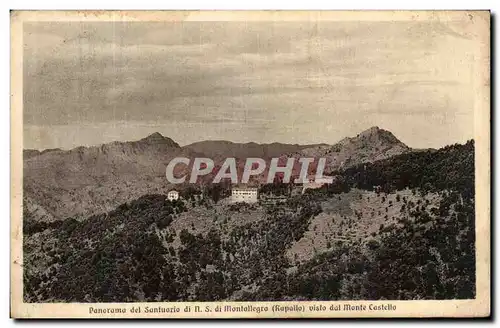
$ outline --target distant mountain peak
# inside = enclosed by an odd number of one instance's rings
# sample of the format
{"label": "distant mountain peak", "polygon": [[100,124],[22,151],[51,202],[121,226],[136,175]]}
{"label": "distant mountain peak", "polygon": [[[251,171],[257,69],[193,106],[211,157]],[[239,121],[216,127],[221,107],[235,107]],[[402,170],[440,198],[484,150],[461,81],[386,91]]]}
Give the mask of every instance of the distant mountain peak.
{"label": "distant mountain peak", "polygon": [[393,133],[387,130],[382,129],[377,126],[374,126],[360,133],[356,138],[365,139],[375,140],[376,139],[382,142],[392,144],[403,144],[399,139],[395,137]]}
{"label": "distant mountain peak", "polygon": [[379,128],[381,127],[375,126],[370,127],[370,128],[363,131],[359,134],[359,136],[368,135],[370,135],[382,133],[390,133],[389,131]]}
{"label": "distant mountain peak", "polygon": [[151,144],[166,144],[170,146],[177,147],[175,148],[180,147],[176,142],[171,139],[167,137],[164,137],[161,133],[157,132],[155,132],[140,140],[139,141],[139,142]]}
{"label": "distant mountain peak", "polygon": [[165,137],[161,134],[159,132],[155,132],[151,134],[142,140],[158,140],[165,139]]}

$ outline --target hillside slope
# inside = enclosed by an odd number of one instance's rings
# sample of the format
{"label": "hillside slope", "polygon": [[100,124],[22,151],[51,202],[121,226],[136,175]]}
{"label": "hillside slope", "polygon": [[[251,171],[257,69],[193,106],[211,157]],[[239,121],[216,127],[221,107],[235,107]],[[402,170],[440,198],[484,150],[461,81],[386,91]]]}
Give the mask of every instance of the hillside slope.
{"label": "hillside slope", "polygon": [[76,215],[86,217],[92,214],[106,212],[122,203],[139,197],[144,194],[155,192],[164,192],[168,189],[165,180],[165,167],[172,158],[179,156],[196,157],[196,154],[182,148],[172,140],[155,133],[141,140],[132,142],[115,142],[95,147],[80,147],[67,151],[52,151],[29,157],[24,160],[23,172],[24,194],[57,218],[63,218]]}
{"label": "hillside slope", "polygon": [[[339,186],[311,190],[303,195],[291,196],[285,204],[257,205],[211,203],[207,198],[200,202],[166,201],[164,195],[148,195],[121,205],[108,213],[90,217],[80,222],[73,219],[59,220],[48,223],[31,220],[27,212],[24,229],[24,297],[26,302],[109,302],[199,300],[264,300],[413,299],[469,299],[475,296],[475,259],[474,196],[474,143],[450,146],[431,153],[419,152],[406,154],[343,171]],[[385,186],[383,191],[370,184],[363,172],[376,169],[377,184]],[[412,168],[410,179],[403,174],[408,166]],[[429,173],[433,180],[423,179]]]}

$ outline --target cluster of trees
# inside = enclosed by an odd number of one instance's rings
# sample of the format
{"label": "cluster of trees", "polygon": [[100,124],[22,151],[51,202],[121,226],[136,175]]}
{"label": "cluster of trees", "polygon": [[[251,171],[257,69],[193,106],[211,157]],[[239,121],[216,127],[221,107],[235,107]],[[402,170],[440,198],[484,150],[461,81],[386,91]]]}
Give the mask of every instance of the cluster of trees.
{"label": "cluster of trees", "polygon": [[39,232],[41,232],[47,229],[56,229],[60,228],[63,224],[65,220],[45,221],[41,221],[35,220],[30,218],[29,215],[24,215],[23,224],[23,233],[26,235],[30,235]]}
{"label": "cluster of trees", "polygon": [[231,185],[228,181],[224,181],[216,184],[211,183],[207,184],[204,184],[201,188],[190,184],[186,186],[183,186],[183,188],[180,192],[180,196],[186,200],[193,201],[197,198],[201,198],[205,200],[209,200],[214,203],[218,203],[221,199],[230,196]]}
{"label": "cluster of trees", "polygon": [[289,196],[293,187],[293,184],[289,183],[275,182],[273,183],[263,184],[259,189],[259,193],[262,194],[271,194],[275,196]]}

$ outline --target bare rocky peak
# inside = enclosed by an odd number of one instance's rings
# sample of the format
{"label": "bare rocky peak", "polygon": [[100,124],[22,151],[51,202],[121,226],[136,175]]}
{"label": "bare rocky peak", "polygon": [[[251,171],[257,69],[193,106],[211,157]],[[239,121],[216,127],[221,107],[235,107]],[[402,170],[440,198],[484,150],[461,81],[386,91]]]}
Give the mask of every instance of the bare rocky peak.
{"label": "bare rocky peak", "polygon": [[389,131],[380,128],[376,126],[375,126],[364,131],[357,136],[358,138],[374,140],[379,141],[386,143],[398,144],[402,144],[402,142],[398,139]]}
{"label": "bare rocky peak", "polygon": [[376,126],[374,126],[360,133],[356,137],[345,138],[338,143],[339,144],[344,146],[350,144],[355,144],[359,146],[364,146],[368,147],[373,146],[382,146],[386,147],[397,146],[404,148],[409,148],[398,139],[389,131],[380,128]]}
{"label": "bare rocky peak", "polygon": [[411,149],[398,139],[389,131],[374,126],[352,137],[347,137],[332,146],[325,146],[313,147],[301,150],[298,154],[293,155],[312,157],[327,157],[327,170],[332,171],[336,169],[349,167],[362,163],[371,162],[397,155],[410,151]]}
{"label": "bare rocky peak", "polygon": [[152,134],[138,141],[138,142],[143,143],[154,145],[166,145],[172,147],[178,148],[180,147],[176,142],[169,138],[164,136],[158,132],[156,132]]}

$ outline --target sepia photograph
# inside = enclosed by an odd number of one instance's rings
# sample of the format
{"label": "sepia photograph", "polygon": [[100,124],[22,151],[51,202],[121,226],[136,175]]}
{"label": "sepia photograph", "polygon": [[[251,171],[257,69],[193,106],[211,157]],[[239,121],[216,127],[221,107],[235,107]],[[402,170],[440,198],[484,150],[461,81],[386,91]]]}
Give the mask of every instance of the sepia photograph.
{"label": "sepia photograph", "polygon": [[12,59],[11,218],[11,316],[17,318],[189,318],[368,317],[484,317],[490,315],[490,11],[209,12],[58,12],[12,11],[11,16]]}

